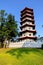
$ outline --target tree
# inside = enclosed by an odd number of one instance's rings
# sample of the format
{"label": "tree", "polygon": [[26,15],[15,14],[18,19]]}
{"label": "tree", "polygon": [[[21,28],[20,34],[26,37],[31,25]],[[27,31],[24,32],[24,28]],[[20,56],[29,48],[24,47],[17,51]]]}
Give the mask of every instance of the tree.
{"label": "tree", "polygon": [[15,20],[14,16],[11,14],[10,14],[6,16],[6,14],[4,10],[1,10],[0,13],[0,39],[1,45],[3,48],[3,44],[5,48],[6,43],[4,42],[8,40],[8,41],[14,37],[16,37],[18,34],[18,26],[16,21]]}
{"label": "tree", "polygon": [[4,29],[4,24],[6,21],[6,17],[7,13],[5,13],[5,10],[1,10],[0,13],[0,37],[1,47],[3,47],[4,35],[5,34]]}
{"label": "tree", "polygon": [[18,28],[17,21],[15,21],[15,19],[13,15],[9,14],[7,18],[6,29],[7,27],[7,34],[8,32],[7,39],[9,40],[13,38],[11,37],[16,37],[18,34]]}

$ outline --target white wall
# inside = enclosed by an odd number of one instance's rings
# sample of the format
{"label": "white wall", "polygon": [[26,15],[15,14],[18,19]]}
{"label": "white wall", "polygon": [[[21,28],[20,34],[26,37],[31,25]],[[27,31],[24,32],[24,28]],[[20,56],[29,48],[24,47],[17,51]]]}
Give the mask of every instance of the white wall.
{"label": "white wall", "polygon": [[25,36],[29,36],[30,33],[32,37],[33,35],[33,33],[25,32],[27,33],[23,33],[22,36],[22,37]]}
{"label": "white wall", "polygon": [[28,27],[28,26],[24,28],[20,31],[30,30],[34,30],[33,29],[32,27]]}
{"label": "white wall", "polygon": [[31,41],[33,42],[26,41],[23,41],[19,42],[14,42],[16,43],[11,42],[9,45],[9,48],[17,48],[26,47],[37,48],[41,48],[41,46],[43,43],[39,42]]}

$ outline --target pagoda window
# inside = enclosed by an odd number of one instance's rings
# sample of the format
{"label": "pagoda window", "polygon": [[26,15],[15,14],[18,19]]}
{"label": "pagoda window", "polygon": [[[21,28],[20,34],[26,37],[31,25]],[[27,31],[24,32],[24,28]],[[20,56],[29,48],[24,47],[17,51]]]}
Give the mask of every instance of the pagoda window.
{"label": "pagoda window", "polygon": [[31,36],[31,34],[28,35]]}

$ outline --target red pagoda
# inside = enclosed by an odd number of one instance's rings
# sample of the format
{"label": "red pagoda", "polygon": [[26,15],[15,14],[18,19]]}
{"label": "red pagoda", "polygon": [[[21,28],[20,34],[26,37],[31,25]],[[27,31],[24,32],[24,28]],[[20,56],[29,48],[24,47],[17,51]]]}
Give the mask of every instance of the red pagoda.
{"label": "red pagoda", "polygon": [[31,41],[32,40],[36,40],[36,35],[35,37],[36,32],[35,27],[34,14],[33,9],[29,8],[25,7],[27,8],[24,8],[21,12],[21,19],[20,17],[21,20],[20,25],[21,23],[20,30],[21,28],[20,37],[17,39],[23,41],[23,40],[27,41],[25,40]]}

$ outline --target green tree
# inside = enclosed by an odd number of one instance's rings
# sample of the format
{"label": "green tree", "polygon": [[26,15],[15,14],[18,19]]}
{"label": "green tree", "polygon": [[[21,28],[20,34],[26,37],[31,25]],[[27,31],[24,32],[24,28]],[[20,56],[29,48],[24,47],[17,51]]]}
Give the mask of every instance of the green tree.
{"label": "green tree", "polygon": [[4,46],[5,48],[6,43],[4,43],[8,40],[9,42],[11,38],[12,40],[12,38],[17,36],[18,34],[18,26],[16,21],[15,20],[14,16],[11,14],[7,15],[4,10],[1,10],[0,13],[0,38],[1,46],[3,47]]}
{"label": "green tree", "polygon": [[7,13],[6,15],[5,10],[0,10],[0,37],[1,47],[3,47],[4,36],[5,32],[4,31],[4,26],[5,28],[4,24],[6,21],[6,17]]}
{"label": "green tree", "polygon": [[8,32],[7,37],[8,40],[12,39],[12,38],[17,36],[18,34],[18,28],[17,21],[15,21],[15,19],[13,15],[9,14],[7,18],[6,26],[7,30],[7,34]]}

